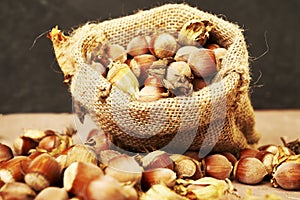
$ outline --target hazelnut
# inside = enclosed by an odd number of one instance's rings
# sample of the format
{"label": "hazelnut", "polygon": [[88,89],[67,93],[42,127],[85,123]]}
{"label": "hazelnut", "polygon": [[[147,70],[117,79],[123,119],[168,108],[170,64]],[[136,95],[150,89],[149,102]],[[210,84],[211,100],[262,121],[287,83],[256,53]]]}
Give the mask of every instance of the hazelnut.
{"label": "hazelnut", "polygon": [[158,58],[165,58],[172,57],[174,56],[177,49],[177,44],[176,40],[171,34],[167,33],[161,33],[154,35],[152,38],[150,46],[150,52]]}
{"label": "hazelnut", "polygon": [[184,46],[180,48],[179,48],[176,53],[174,57],[175,60],[178,61],[182,61],[187,62],[189,57],[191,53],[198,50],[198,48],[194,46]]}
{"label": "hazelnut", "polygon": [[109,160],[110,160],[117,156],[121,155],[121,153],[117,151],[113,150],[104,150],[100,152],[99,153],[99,159],[100,163],[106,167],[108,164]]}
{"label": "hazelnut", "polygon": [[52,134],[52,132],[50,133],[51,132],[45,133],[44,131],[33,129],[27,129],[29,130],[25,130],[22,136],[22,137],[29,138],[35,141],[39,141],[49,133]]}
{"label": "hazelnut", "polygon": [[274,173],[273,177],[271,181],[274,187],[278,187],[279,186],[284,189],[289,190],[300,190],[300,163],[292,162],[285,162],[280,165],[279,165]]}
{"label": "hazelnut", "polygon": [[177,77],[182,77],[190,79],[194,78],[193,77],[191,70],[189,66],[186,62],[180,61],[176,62],[171,63],[167,69],[166,79],[171,82],[177,80]]}
{"label": "hazelnut", "polygon": [[140,182],[142,175],[143,168],[142,170],[142,168],[137,162],[134,158],[124,154],[117,156],[108,161],[108,165],[105,169],[105,174],[110,176],[114,178],[120,182],[126,183],[130,183],[135,184]]}
{"label": "hazelnut", "polygon": [[141,182],[142,189],[145,191],[152,187],[153,185],[158,184],[163,184],[169,187],[173,187],[175,185],[176,177],[176,173],[170,169],[166,168],[156,168],[154,169],[148,170],[143,172]]}
{"label": "hazelnut", "polygon": [[255,157],[261,161],[264,165],[269,175],[271,175],[271,174],[273,170],[273,164],[274,154],[270,152],[266,151],[259,151],[256,155]]}
{"label": "hazelnut", "polygon": [[53,198],[54,196],[56,200],[69,200],[67,191],[63,188],[55,187],[48,187],[39,192],[38,194],[35,198],[35,200],[48,200]]}
{"label": "hazelnut", "polygon": [[141,55],[147,53],[149,50],[149,44],[148,44],[146,36],[140,35],[142,36],[137,36],[131,39],[127,45],[127,47],[126,49],[128,54],[134,57],[135,56]]}
{"label": "hazelnut", "polygon": [[40,150],[47,151],[45,152],[50,152],[57,148],[58,148],[62,141],[61,140],[57,135],[49,135],[47,136],[46,136],[42,139],[41,140],[39,143],[37,148]]}
{"label": "hazelnut", "polygon": [[36,191],[40,191],[51,185],[57,184],[60,179],[60,174],[61,170],[59,165],[57,161],[51,156],[45,153],[44,153],[33,159],[29,166],[26,174],[24,178],[26,183],[27,184]]}
{"label": "hazelnut", "polygon": [[148,74],[149,74],[149,76],[155,77],[159,80],[162,81],[165,77],[167,67],[170,63],[168,59],[159,59],[161,60],[154,61],[152,65],[150,66]]}
{"label": "hazelnut", "polygon": [[109,58],[113,60],[114,61],[118,61],[122,63],[124,63],[127,59],[127,55],[124,47],[121,46],[117,44],[108,44],[104,46],[104,52],[107,58]]}
{"label": "hazelnut", "polygon": [[87,200],[116,200],[114,199],[123,200],[128,200],[132,199],[133,200],[137,200],[137,198],[132,197],[132,191],[129,192],[127,188],[126,191],[119,182],[113,178],[109,176],[105,175],[92,181],[88,183],[86,191],[86,196],[85,196]]}
{"label": "hazelnut", "polygon": [[143,102],[148,102],[155,101],[168,96],[168,93],[166,93],[164,88],[160,87],[150,86],[144,86],[140,91],[138,95],[138,99],[136,100]]}
{"label": "hazelnut", "polygon": [[192,52],[189,57],[188,59],[188,63],[192,70],[195,75],[199,77],[206,77],[214,75],[217,71],[215,56],[213,51],[211,50],[202,48]]}
{"label": "hazelnut", "polygon": [[91,147],[87,145],[79,144],[77,144],[73,146],[67,151],[66,166],[67,168],[71,163],[76,162],[88,162],[96,165],[98,164],[98,160],[97,155],[94,149]]}
{"label": "hazelnut", "polygon": [[153,62],[156,61],[156,57],[150,54],[143,54],[141,55],[135,56],[130,62],[130,68],[137,78],[138,78],[140,86],[142,86],[142,85],[148,76],[148,71]]}
{"label": "hazelnut", "polygon": [[250,157],[244,157],[237,161],[234,168],[234,176],[239,182],[247,184],[255,184],[260,183],[267,174],[268,174],[265,167],[261,161],[256,158]]}
{"label": "hazelnut", "polygon": [[147,170],[157,168],[168,168],[172,170],[174,169],[173,161],[167,153],[163,151],[157,150],[152,152],[151,152],[147,154],[147,155],[142,158],[142,164],[145,170]]}
{"label": "hazelnut", "polygon": [[109,68],[110,68],[107,74],[107,80],[112,84],[119,88],[122,91],[126,93],[131,96],[131,97],[136,99],[139,91],[139,83],[137,78],[131,70],[127,64],[118,64],[112,63]]}
{"label": "hazelnut", "polygon": [[201,163],[196,160],[187,156],[182,155],[178,154],[174,154],[169,157],[174,161],[175,164],[174,169],[178,178],[187,178],[191,179],[196,180],[202,177],[203,177],[203,175],[201,169]]}
{"label": "hazelnut", "polygon": [[10,183],[6,183],[0,190],[0,198],[4,200],[32,200],[35,198],[36,194],[29,186],[24,183],[18,182],[12,182]]}
{"label": "hazelnut", "polygon": [[14,156],[11,148],[8,146],[4,144],[0,143],[0,163],[4,161],[6,161],[12,159]]}
{"label": "hazelnut", "polygon": [[145,80],[144,84],[145,88],[147,86],[152,86],[160,88],[163,88],[163,84],[162,80],[155,76],[150,76]]}
{"label": "hazelnut", "polygon": [[209,21],[203,20],[204,21],[196,20],[193,20],[186,22],[181,29],[178,35],[178,42],[182,45],[202,46],[204,45],[209,37],[211,29],[212,29],[212,25]]}
{"label": "hazelnut", "polygon": [[19,155],[27,156],[28,155],[30,150],[33,149],[34,149],[38,146],[38,142],[37,142],[32,139],[27,137],[22,136],[20,137],[19,137],[14,140],[13,147],[16,154]]}
{"label": "hazelnut", "polygon": [[86,187],[87,189],[87,184],[91,181],[100,177],[103,176],[103,171],[98,167],[97,166],[90,163],[82,162],[75,162],[66,168],[66,169],[64,173],[63,180],[63,186],[66,190],[67,191],[77,196],[78,197],[85,197]]}
{"label": "hazelnut", "polygon": [[169,65],[167,69],[166,77],[163,81],[165,89],[166,88],[173,94],[176,96],[191,96],[193,91],[193,85],[191,84],[191,80],[193,77],[193,75],[189,66],[186,62],[180,61],[178,62],[174,62]]}
{"label": "hazelnut", "polygon": [[239,159],[247,157],[255,157],[256,155],[259,151],[259,150],[252,148],[243,148],[245,149],[241,149],[239,152]]}
{"label": "hazelnut", "polygon": [[224,155],[218,154],[213,154],[215,155],[211,155],[204,158],[204,170],[205,174],[212,177],[223,180],[230,177],[233,167],[231,163]]}
{"label": "hazelnut", "polygon": [[24,172],[26,172],[30,160],[28,157],[22,156],[17,156],[9,160],[1,162],[0,167],[0,180],[1,180],[6,183],[11,182],[19,181],[23,181],[24,177]]}

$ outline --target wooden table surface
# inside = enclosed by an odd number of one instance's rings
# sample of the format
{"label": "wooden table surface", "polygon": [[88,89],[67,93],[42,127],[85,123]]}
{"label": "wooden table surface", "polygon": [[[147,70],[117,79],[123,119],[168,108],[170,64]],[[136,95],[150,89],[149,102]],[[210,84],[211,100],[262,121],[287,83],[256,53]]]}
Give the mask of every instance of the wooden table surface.
{"label": "wooden table surface", "polygon": [[[17,136],[21,134],[24,129],[39,129],[43,130],[50,129],[61,131],[70,126],[75,127],[78,131],[81,137],[75,136],[74,138],[75,142],[85,141],[85,136],[90,129],[96,127],[90,120],[87,120],[84,126],[80,124],[78,119],[73,114],[65,113],[39,113],[35,114],[29,113],[24,113],[20,114],[12,114],[0,115],[0,142],[10,145]],[[290,141],[300,137],[300,110],[261,110],[255,111],[256,121],[256,129],[263,135],[258,145],[269,144],[282,144],[280,138],[283,137],[288,141]],[[243,196],[248,188],[250,189],[254,195],[262,196],[266,194],[275,194],[279,196],[284,200],[289,199],[293,200],[300,199],[300,191],[288,191],[278,188],[274,188],[267,182],[257,185],[251,186],[238,183],[234,181],[234,185],[237,189],[239,194]]]}

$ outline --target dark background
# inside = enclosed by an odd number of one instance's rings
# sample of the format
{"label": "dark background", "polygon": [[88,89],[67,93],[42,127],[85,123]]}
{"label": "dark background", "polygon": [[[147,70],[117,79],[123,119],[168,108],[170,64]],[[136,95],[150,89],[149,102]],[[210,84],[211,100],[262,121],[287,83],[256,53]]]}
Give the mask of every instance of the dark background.
{"label": "dark background", "polygon": [[[33,112],[72,112],[71,96],[63,82],[63,76],[56,62],[51,43],[44,35],[38,39],[32,48],[31,47],[37,37],[57,25],[63,30],[68,31],[77,26],[91,20],[105,20],[131,14],[140,9],[148,9],[166,3],[183,2],[181,1],[125,0],[43,0],[0,0],[0,87],[0,113]],[[228,20],[236,23],[245,29],[245,34],[249,49],[252,76],[251,89],[251,99],[255,109],[265,109],[300,108],[300,94],[299,90],[300,84],[299,78],[300,74],[299,58],[300,14],[299,16],[300,4],[299,0],[216,0],[200,0],[196,1],[188,0],[187,3],[202,10],[221,15]]]}

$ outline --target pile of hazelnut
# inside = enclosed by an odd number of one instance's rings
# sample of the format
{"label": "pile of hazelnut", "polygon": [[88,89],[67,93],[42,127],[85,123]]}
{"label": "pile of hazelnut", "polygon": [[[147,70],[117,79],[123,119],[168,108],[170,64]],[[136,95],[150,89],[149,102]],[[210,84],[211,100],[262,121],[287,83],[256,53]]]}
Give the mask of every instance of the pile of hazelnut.
{"label": "pile of hazelnut", "polygon": [[[15,139],[12,150],[8,145],[0,144],[0,199],[28,200],[33,199],[55,199],[59,200],[76,199],[98,200],[120,199],[124,200],[151,199],[219,199],[226,196],[230,199],[238,198],[238,195],[230,180],[236,180],[245,184],[258,184],[265,180],[271,180],[273,186],[289,190],[300,190],[300,152],[292,152],[288,142],[286,146],[268,145],[262,146],[257,149],[251,148],[242,149],[236,156],[229,152],[214,153],[200,159],[198,152],[188,151],[183,154],[173,154],[158,150],[143,155],[141,154],[129,155],[114,149],[110,139],[102,131],[94,129],[90,131],[85,144],[73,144],[72,135],[76,132],[69,128],[65,132],[61,133],[50,130],[45,131],[35,130],[27,130],[19,137]],[[294,146],[299,150],[300,141],[296,140]]]}
{"label": "pile of hazelnut", "polygon": [[213,26],[208,21],[192,20],[185,24],[178,33],[174,34],[163,32],[156,32],[150,35],[145,35],[141,34],[131,39],[128,43],[126,47],[116,44],[111,44],[108,42],[101,42],[94,50],[87,54],[87,63],[98,73],[103,76],[110,82],[118,87],[136,100],[144,102],[155,101],[161,98],[179,96],[191,96],[194,91],[198,91],[209,84],[220,68],[220,63],[228,50],[210,40],[209,36]]}

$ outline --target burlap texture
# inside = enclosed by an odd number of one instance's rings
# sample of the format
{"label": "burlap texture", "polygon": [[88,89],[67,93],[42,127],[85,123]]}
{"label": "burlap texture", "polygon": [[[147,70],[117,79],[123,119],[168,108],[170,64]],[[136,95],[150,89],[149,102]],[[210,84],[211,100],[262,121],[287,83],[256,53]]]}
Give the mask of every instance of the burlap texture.
{"label": "burlap texture", "polygon": [[[244,39],[243,32],[237,25],[224,20],[212,14],[198,10],[185,4],[169,4],[144,11],[140,11],[136,14],[106,21],[97,23],[88,23],[76,29],[68,36],[64,36],[58,29],[54,29],[49,35],[52,41],[58,62],[67,80],[72,79],[70,88],[73,98],[89,110],[98,126],[113,137],[115,144],[127,150],[134,151],[141,151],[164,148],[173,151],[190,149],[191,150],[208,149],[213,148],[214,152],[227,151],[235,153],[240,149],[257,143],[260,136],[255,130],[255,119],[249,96],[249,87],[250,79],[247,47]],[[128,95],[109,83],[105,78],[97,74],[86,62],[87,52],[91,51],[101,42],[107,41],[124,46],[135,36],[139,34],[150,34],[155,30],[160,30],[175,34],[180,30],[184,23],[192,19],[209,20],[214,26],[210,38],[229,50],[222,62],[221,68],[214,83],[197,92],[194,92],[192,97],[186,97],[164,98],[154,102],[143,102],[131,101]]]}

